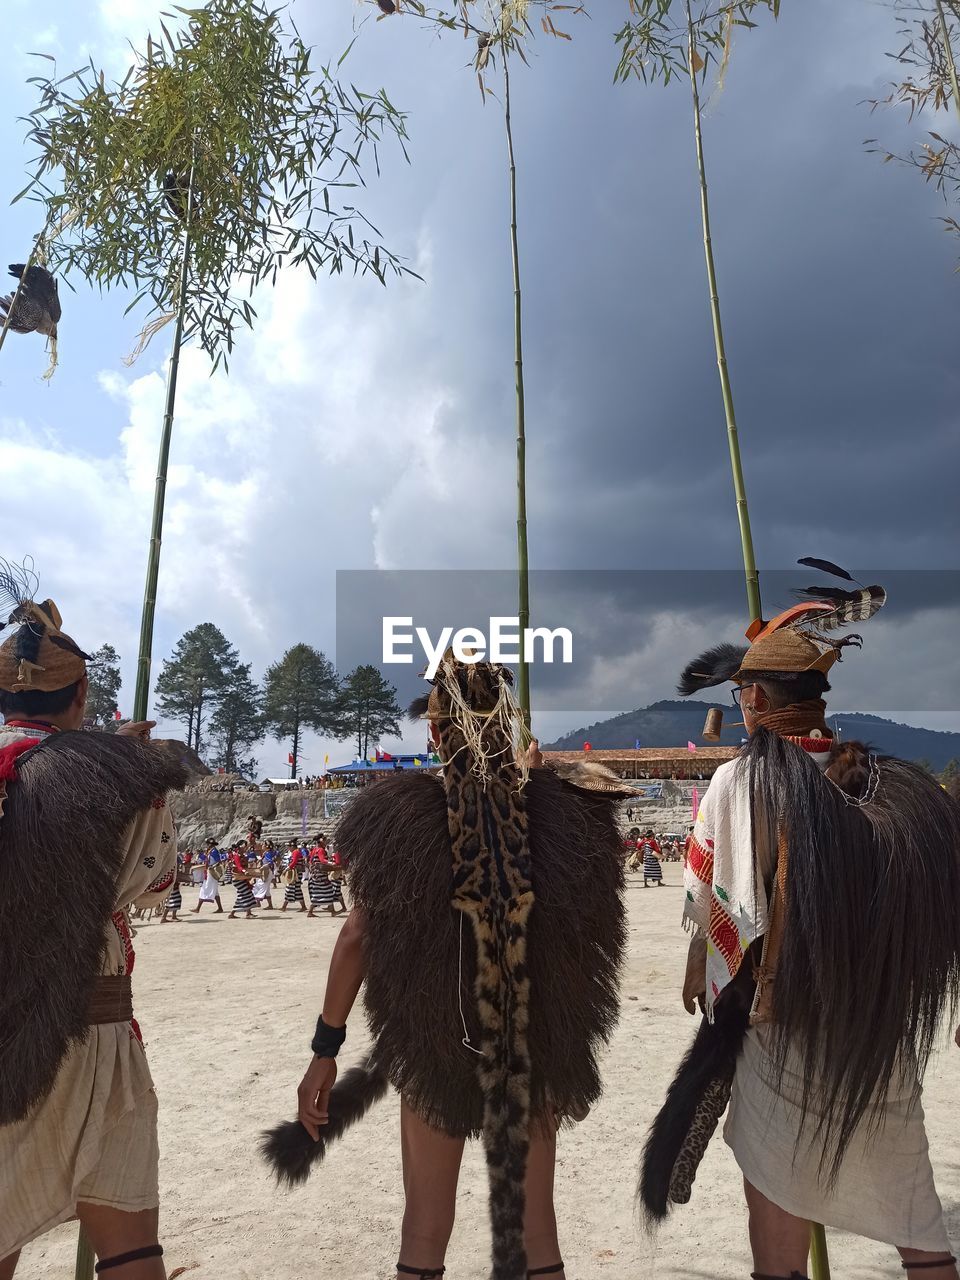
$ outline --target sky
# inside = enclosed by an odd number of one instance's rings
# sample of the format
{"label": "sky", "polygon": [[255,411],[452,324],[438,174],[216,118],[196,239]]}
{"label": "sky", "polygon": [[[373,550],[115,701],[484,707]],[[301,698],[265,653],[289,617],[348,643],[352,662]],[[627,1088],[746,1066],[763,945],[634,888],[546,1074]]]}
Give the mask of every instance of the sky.
{"label": "sky", "polygon": [[[331,280],[287,271],[260,299],[257,329],[242,334],[229,376],[210,376],[206,356],[188,349],[181,368],[158,599],[155,666],[190,625],[215,621],[257,674],[301,640],[336,656],[337,570],[508,570],[515,562],[513,311],[503,119],[497,101],[482,103],[462,39],[434,36],[407,17],[365,23],[340,73],[365,90],[382,86],[407,117],[410,163],[389,147],[356,202],[422,280]],[[900,152],[933,130],[956,137],[952,116],[915,121],[865,104],[887,93],[897,36],[889,9],[871,0],[803,0],[737,38],[723,88],[710,94],[703,124],[719,284],[757,556],[762,570],[788,569],[801,555],[819,555],[874,575],[957,567],[959,243],[942,230],[943,203],[917,176],[864,151],[869,136]],[[536,39],[513,84],[525,329],[530,559],[537,571],[736,570],[741,554],[707,299],[688,86],[613,85],[614,31],[626,17],[626,0],[593,0],[590,19],[566,20],[575,40]],[[42,339],[12,335],[0,355],[0,555],[34,558],[43,593],[59,601],[67,629],[89,650],[109,640],[123,656],[122,710],[130,710],[167,356],[165,330],[132,368],[123,364],[141,326],[122,293],[100,296],[80,280],[61,290],[60,368],[47,384]],[[671,694],[679,668],[704,645],[743,634],[743,589],[729,573],[730,599],[649,597],[591,610],[592,678],[580,690],[546,698],[534,725],[544,738]],[[956,677],[957,591],[938,590],[868,625],[863,653],[844,663],[832,706],[960,730]],[[7,72],[0,87],[0,147],[9,197],[24,185],[29,156],[20,119],[34,104],[30,50],[54,55],[65,72],[89,57],[119,76],[164,7],[158,0],[86,0],[43,7],[6,0]],[[293,1],[292,14],[320,63],[337,60],[371,9],[348,0]],[[25,259],[40,211],[23,201],[0,215],[0,262]],[[352,747],[308,739],[303,770],[352,757]],[[287,746],[269,741],[260,751],[261,773],[283,772]]]}

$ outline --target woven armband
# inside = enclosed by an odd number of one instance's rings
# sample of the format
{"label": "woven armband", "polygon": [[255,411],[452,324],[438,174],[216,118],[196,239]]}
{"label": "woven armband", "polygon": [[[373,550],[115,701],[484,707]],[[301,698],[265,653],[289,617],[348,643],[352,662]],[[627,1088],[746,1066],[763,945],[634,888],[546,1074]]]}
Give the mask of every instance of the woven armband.
{"label": "woven armband", "polygon": [[335,1058],[346,1039],[346,1026],[338,1028],[328,1026],[321,1015],[318,1019],[316,1031],[311,1046],[312,1050],[317,1057]]}

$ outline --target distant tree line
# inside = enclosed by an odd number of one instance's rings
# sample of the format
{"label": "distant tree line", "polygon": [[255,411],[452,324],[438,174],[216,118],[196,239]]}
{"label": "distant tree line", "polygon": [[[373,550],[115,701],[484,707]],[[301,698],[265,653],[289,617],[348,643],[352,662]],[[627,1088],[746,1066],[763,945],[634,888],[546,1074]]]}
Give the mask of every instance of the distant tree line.
{"label": "distant tree line", "polygon": [[[296,644],[266,670],[262,684],[253,679],[250,664],[241,662],[238,651],[214,624],[205,622],[187,631],[178,641],[170,658],[162,663],[156,686],[158,713],[186,728],[186,742],[212,767],[250,777],[258,767],[253,749],[267,736],[289,743],[291,776],[297,777],[304,731],[311,730],[338,741],[353,740],[361,759],[385,736],[401,736],[401,713],[396,690],[373,665],[361,665],[342,678],[324,653],[304,643]],[[95,725],[110,730],[116,723],[121,682],[119,655],[107,644],[90,659],[87,716]]]}

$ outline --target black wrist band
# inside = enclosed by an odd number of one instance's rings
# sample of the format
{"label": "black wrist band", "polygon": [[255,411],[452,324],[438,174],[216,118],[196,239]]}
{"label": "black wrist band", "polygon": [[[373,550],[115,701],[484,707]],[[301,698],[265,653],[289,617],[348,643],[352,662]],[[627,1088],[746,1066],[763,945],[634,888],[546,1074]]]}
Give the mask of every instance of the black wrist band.
{"label": "black wrist band", "polygon": [[346,1026],[339,1028],[334,1028],[327,1025],[321,1015],[318,1019],[316,1031],[311,1046],[312,1050],[317,1057],[335,1058],[346,1039]]}

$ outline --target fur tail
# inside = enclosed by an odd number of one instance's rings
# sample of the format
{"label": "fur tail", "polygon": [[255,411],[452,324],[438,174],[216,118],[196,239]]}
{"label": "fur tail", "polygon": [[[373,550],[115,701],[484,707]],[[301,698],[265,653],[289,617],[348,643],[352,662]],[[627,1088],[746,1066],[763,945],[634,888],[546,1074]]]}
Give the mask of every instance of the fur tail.
{"label": "fur tail", "polygon": [[273,1169],[278,1181],[292,1187],[305,1182],[314,1164],[322,1161],[330,1144],[337,1139],[385,1095],[388,1085],[386,1073],[368,1058],[362,1065],[350,1069],[335,1084],[329,1098],[329,1118],[318,1142],[313,1140],[298,1120],[282,1122],[263,1133],[260,1147],[261,1155]]}
{"label": "fur tail", "polygon": [[648,1230],[659,1224],[668,1216],[670,1202],[681,1203],[688,1201],[699,1161],[725,1107],[739,1054],[749,1021],[747,1011],[739,1007],[722,1008],[718,1002],[714,1025],[704,1019],[668,1090],[666,1100],[651,1128],[643,1152],[637,1196]]}

